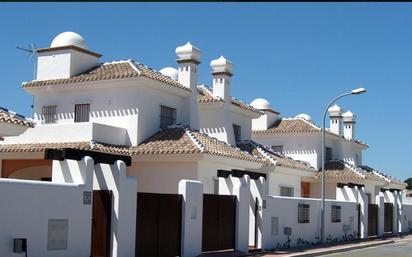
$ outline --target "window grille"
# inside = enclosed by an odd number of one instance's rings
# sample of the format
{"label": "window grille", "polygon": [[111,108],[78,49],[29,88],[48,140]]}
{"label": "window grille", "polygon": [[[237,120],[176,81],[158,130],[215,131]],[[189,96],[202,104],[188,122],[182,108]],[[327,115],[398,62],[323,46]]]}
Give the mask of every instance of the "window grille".
{"label": "window grille", "polygon": [[89,122],[90,116],[90,104],[78,104],[76,105],[75,106],[75,115],[74,122]]}
{"label": "window grille", "polygon": [[309,223],[309,217],[310,205],[306,204],[298,204],[298,223]]}
{"label": "window grille", "polygon": [[47,124],[50,123],[55,123],[57,119],[56,110],[56,105],[50,105],[48,106],[43,106],[42,109],[42,116],[43,122]]}
{"label": "window grille", "polygon": [[276,152],[283,153],[283,145],[273,145],[272,148],[272,150]]}
{"label": "window grille", "polygon": [[333,223],[337,223],[341,222],[341,206],[332,205],[331,208],[331,222]]}
{"label": "window grille", "polygon": [[233,124],[233,129],[236,143],[237,142],[241,141],[241,126]]}
{"label": "window grille", "polygon": [[281,186],[280,189],[280,196],[289,197],[293,197],[294,195],[294,188],[292,187],[287,187]]}
{"label": "window grille", "polygon": [[168,127],[168,126],[176,123],[176,109],[164,106],[161,106],[160,123],[160,128],[164,129]]}

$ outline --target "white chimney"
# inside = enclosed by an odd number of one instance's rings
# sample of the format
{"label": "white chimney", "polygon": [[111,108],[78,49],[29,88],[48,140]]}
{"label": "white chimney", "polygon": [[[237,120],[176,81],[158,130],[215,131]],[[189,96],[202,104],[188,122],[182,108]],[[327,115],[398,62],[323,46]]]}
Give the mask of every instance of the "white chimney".
{"label": "white chimney", "polygon": [[256,109],[257,109],[263,112],[263,113],[259,118],[255,119],[252,120],[252,130],[266,130],[277,120],[279,113],[272,109],[270,104],[266,99],[260,98],[256,98],[258,99],[253,100],[250,105]]}
{"label": "white chimney", "polygon": [[74,76],[86,71],[99,64],[99,59],[102,55],[89,50],[85,40],[79,34],[72,32],[63,32],[54,38],[49,48],[36,49],[38,54],[36,80],[62,79]]}
{"label": "white chimney", "polygon": [[344,131],[344,137],[350,139],[355,139],[355,131],[356,115],[355,115],[351,112],[348,109],[348,111],[342,114],[343,119]]}
{"label": "white chimney", "polygon": [[210,65],[212,69],[213,87],[213,95],[217,97],[223,98],[224,100],[228,100],[230,97],[230,79],[233,74],[232,71],[233,66],[232,62],[226,59],[222,56],[220,58],[210,61]]}
{"label": "white chimney", "polygon": [[192,91],[191,95],[188,99],[189,103],[188,112],[189,112],[190,126],[195,129],[199,129],[198,112],[198,101],[197,99],[198,95],[197,88],[198,76],[197,67],[200,62],[200,49],[193,46],[189,42],[184,45],[176,48],[175,52],[178,57],[177,61],[179,65],[178,72],[178,81],[183,85],[191,89]]}
{"label": "white chimney", "polygon": [[335,134],[340,135],[342,134],[342,113],[341,108],[337,105],[336,104],[334,105],[328,109],[330,122],[330,131]]}

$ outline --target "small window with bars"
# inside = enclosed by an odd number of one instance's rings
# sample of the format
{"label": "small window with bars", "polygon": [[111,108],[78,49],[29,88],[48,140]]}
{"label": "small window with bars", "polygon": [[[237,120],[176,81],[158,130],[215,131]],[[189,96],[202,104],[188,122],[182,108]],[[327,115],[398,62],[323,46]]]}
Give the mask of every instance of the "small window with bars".
{"label": "small window with bars", "polygon": [[273,151],[276,152],[283,153],[283,145],[273,145],[272,148]]}
{"label": "small window with bars", "polygon": [[310,205],[308,204],[298,204],[298,223],[309,223],[309,219]]}
{"label": "small window with bars", "polygon": [[333,223],[337,223],[341,222],[341,206],[332,205],[331,208],[331,222]]}
{"label": "small window with bars", "polygon": [[168,126],[176,123],[176,109],[164,106],[161,106],[160,121],[160,128],[163,129],[167,128]]}
{"label": "small window with bars", "polygon": [[55,123],[57,119],[56,109],[56,105],[49,105],[47,106],[43,106],[42,109],[42,115],[43,123],[47,124],[51,123]]}
{"label": "small window with bars", "polygon": [[280,196],[287,197],[293,197],[294,195],[294,188],[292,187],[281,186],[280,189]]}
{"label": "small window with bars", "polygon": [[241,126],[233,124],[233,129],[236,143],[237,142],[241,141]]}
{"label": "small window with bars", "polygon": [[75,107],[75,113],[74,122],[89,122],[90,118],[90,104],[76,104]]}

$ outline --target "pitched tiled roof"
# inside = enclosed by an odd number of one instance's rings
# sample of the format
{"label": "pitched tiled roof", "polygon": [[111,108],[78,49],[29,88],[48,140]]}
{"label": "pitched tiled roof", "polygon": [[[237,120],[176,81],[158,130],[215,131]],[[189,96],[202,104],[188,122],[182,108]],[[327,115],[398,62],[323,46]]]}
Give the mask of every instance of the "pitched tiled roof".
{"label": "pitched tiled roof", "polygon": [[13,153],[32,152],[42,152],[46,149],[55,149],[72,148],[82,150],[91,150],[100,152],[104,152],[116,154],[120,154],[127,155],[128,153],[128,147],[112,145],[101,143],[97,143],[99,142],[93,143],[85,141],[81,142],[73,142],[51,143],[36,143],[28,144],[30,143],[20,144],[0,144],[0,153],[10,153],[15,152]]}
{"label": "pitched tiled roof", "polygon": [[362,165],[361,167],[362,169],[374,174],[386,180],[387,182],[395,184],[401,186],[406,186],[407,184],[393,177],[371,167],[366,165]]}
{"label": "pitched tiled roof", "polygon": [[312,167],[307,163],[295,160],[280,153],[275,152],[272,150],[256,142],[252,141],[247,141],[239,143],[238,147],[254,155],[256,155],[265,160],[266,165],[273,165],[285,167],[293,169],[317,172],[317,170]]}
{"label": "pitched tiled roof", "polygon": [[321,129],[312,123],[309,122],[303,119],[297,118],[291,118],[287,119],[283,118],[285,119],[279,119],[274,122],[267,130],[254,130],[253,133],[255,134],[276,133],[293,133],[312,132],[321,131]]}
{"label": "pitched tiled roof", "polygon": [[179,126],[162,130],[150,137],[138,146],[129,148],[132,155],[146,155],[169,154],[180,154],[203,153],[237,159],[255,162],[264,163],[264,160],[250,154],[236,147],[230,145],[215,138],[209,136],[196,130],[191,129],[185,126]]}
{"label": "pitched tiled roof", "polygon": [[[347,163],[343,161],[337,160],[339,161],[330,161],[325,164],[325,175],[326,175],[325,179],[328,180],[334,180],[338,181],[347,180],[362,180],[366,178],[365,174],[359,169],[354,166]],[[318,178],[321,178],[321,173],[320,171],[317,175]]]}
{"label": "pitched tiled roof", "polygon": [[261,111],[260,111],[236,98],[232,97],[227,101],[224,100],[224,99],[213,96],[211,89],[204,85],[197,86],[198,90],[198,102],[201,103],[222,102],[228,102],[243,109],[244,109],[261,114]]}
{"label": "pitched tiled roof", "polygon": [[173,86],[189,91],[191,90],[178,82],[142,64],[135,62],[132,60],[128,60],[126,61],[121,61],[108,63],[104,63],[92,68],[85,72],[67,79],[57,79],[34,81],[29,82],[22,85],[23,88],[30,88],[35,87],[59,85],[66,84],[87,82],[120,79],[139,77],[144,77],[155,80],[160,81]]}
{"label": "pitched tiled roof", "polygon": [[9,123],[26,126],[29,127],[34,127],[34,123],[28,120],[23,116],[13,113],[12,113],[6,109],[0,107],[0,122],[4,122]]}
{"label": "pitched tiled roof", "polygon": [[[261,134],[282,133],[297,133],[318,132],[322,132],[321,128],[313,123],[302,118],[283,118],[275,121],[268,129],[264,130],[253,130],[252,133],[255,134]],[[340,137],[348,141],[351,141],[365,146],[369,146],[368,145],[358,140],[351,140],[326,130],[326,133],[338,137]]]}

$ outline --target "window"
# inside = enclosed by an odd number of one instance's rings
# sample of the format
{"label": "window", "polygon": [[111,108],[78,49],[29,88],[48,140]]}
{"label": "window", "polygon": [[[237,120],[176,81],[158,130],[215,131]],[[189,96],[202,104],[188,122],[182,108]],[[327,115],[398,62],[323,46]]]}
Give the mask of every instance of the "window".
{"label": "window", "polygon": [[280,196],[289,197],[293,197],[294,195],[294,188],[292,187],[281,186],[280,189]]}
{"label": "window", "polygon": [[329,161],[332,160],[332,148],[330,147],[326,147],[325,150],[325,161]]}
{"label": "window", "polygon": [[241,126],[233,124],[233,129],[236,143],[237,142],[241,141]]}
{"label": "window", "polygon": [[90,116],[90,104],[76,104],[75,107],[75,113],[74,122],[89,122]]}
{"label": "window", "polygon": [[271,217],[271,235],[278,235],[279,233],[279,218],[277,217]]}
{"label": "window", "polygon": [[50,105],[48,106],[43,106],[42,109],[42,116],[43,122],[47,124],[50,123],[55,123],[57,119],[56,116],[56,105]]}
{"label": "window", "polygon": [[281,145],[274,145],[273,147],[272,145],[272,150],[276,152],[283,153],[283,146]]}
{"label": "window", "polygon": [[298,204],[298,223],[309,223],[309,217],[310,205],[306,204]]}
{"label": "window", "polygon": [[337,223],[341,222],[341,206],[332,205],[331,208],[331,222],[333,223]]}
{"label": "window", "polygon": [[168,126],[176,123],[176,109],[164,106],[161,106],[160,123],[160,128],[164,129],[168,127]]}

